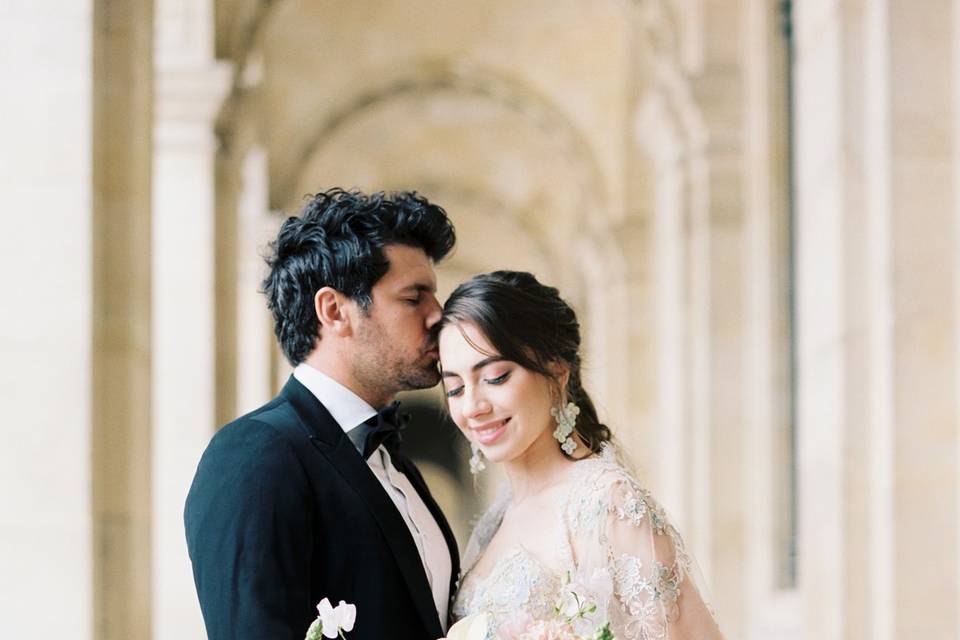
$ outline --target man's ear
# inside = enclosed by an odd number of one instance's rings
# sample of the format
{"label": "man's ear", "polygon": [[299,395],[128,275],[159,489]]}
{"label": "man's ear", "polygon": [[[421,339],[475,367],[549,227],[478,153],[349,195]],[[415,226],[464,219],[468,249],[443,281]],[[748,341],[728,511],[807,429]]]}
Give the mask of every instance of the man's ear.
{"label": "man's ear", "polygon": [[352,329],[350,319],[350,315],[347,310],[348,299],[341,293],[331,287],[327,286],[317,290],[314,300],[316,315],[321,326],[321,334],[326,333],[341,336],[348,336]]}

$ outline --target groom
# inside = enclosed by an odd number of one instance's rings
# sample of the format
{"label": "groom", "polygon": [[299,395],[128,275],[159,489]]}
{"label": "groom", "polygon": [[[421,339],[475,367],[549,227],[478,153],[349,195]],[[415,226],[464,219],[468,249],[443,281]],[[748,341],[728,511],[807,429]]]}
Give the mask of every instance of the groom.
{"label": "groom", "polygon": [[212,439],[198,466],[185,508],[186,538],[207,633],[211,640],[301,640],[317,614],[316,604],[323,598],[357,605],[357,618],[351,640],[434,640],[444,635],[452,588],[459,571],[456,544],[451,531],[416,467],[396,447],[402,419],[391,402],[397,391],[431,387],[439,381],[436,340],[431,330],[440,318],[433,264],[446,256],[455,244],[454,228],[442,208],[411,192],[369,195],[335,189],[311,198],[299,218],[291,217],[283,225],[267,259],[270,271],[263,285],[280,345],[295,369],[278,398],[223,427]]}

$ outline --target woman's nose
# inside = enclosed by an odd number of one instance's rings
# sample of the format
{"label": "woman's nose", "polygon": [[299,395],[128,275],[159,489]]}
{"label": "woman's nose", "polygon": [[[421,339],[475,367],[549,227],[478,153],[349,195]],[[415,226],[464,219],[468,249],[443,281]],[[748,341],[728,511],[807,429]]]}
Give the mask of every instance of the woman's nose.
{"label": "woman's nose", "polygon": [[479,393],[475,392],[470,392],[466,394],[463,410],[464,416],[468,419],[475,419],[490,412],[491,406],[488,400]]}

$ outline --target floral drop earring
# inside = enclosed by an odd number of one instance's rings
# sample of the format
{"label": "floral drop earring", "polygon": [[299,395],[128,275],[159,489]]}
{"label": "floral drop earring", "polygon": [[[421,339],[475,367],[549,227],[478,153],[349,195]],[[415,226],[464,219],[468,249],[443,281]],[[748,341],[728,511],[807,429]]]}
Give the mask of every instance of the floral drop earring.
{"label": "floral drop earring", "polygon": [[486,468],[486,466],[483,460],[483,456],[479,446],[476,442],[471,442],[470,445],[472,454],[469,460],[470,469],[470,473],[476,476],[477,475]]}
{"label": "floral drop earring", "polygon": [[557,421],[557,427],[552,436],[561,444],[561,448],[568,456],[572,456],[577,447],[577,443],[571,436],[575,428],[577,417],[580,413],[580,409],[574,402],[569,402],[564,406],[551,408],[551,416]]}

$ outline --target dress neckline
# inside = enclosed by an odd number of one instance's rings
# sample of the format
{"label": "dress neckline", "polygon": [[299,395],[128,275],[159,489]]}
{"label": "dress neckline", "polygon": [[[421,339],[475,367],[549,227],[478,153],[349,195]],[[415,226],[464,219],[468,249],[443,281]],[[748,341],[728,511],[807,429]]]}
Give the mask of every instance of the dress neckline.
{"label": "dress neckline", "polygon": [[496,576],[496,575],[502,568],[521,556],[527,559],[538,568],[539,571],[551,576],[556,576],[560,575],[550,567],[540,558],[521,543],[515,545],[496,562],[484,576],[480,577],[473,575],[470,576],[470,580],[473,584],[471,591],[475,592]]}
{"label": "dress neckline", "polygon": [[[462,581],[470,574],[499,530],[506,512],[512,501],[512,492],[509,482],[506,482],[493,504],[477,526],[484,524],[490,529],[486,538],[478,541],[478,547],[471,557],[466,557],[462,571]],[[565,481],[564,485],[575,485],[579,475],[594,467],[599,463],[611,461],[609,447],[604,447],[600,454],[594,454],[577,461],[571,468],[569,476]],[[480,581],[483,582],[493,575],[501,564],[517,555],[522,549],[527,555],[535,560],[539,567],[552,574],[554,573],[538,557],[520,543],[512,548],[497,561]],[[562,532],[567,532],[564,520],[570,492],[566,494],[561,493],[554,515]],[[570,540],[563,534],[562,539],[563,546],[562,563],[574,569],[574,558]]]}

